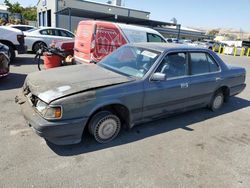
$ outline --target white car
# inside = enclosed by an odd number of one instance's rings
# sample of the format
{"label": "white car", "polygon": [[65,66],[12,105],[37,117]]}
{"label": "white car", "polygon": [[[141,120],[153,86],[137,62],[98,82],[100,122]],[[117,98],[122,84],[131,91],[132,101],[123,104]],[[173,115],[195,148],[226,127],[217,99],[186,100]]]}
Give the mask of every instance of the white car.
{"label": "white car", "polygon": [[10,60],[12,61],[14,60],[16,55],[15,51],[19,52],[18,53],[18,54],[22,54],[26,53],[25,38],[24,40],[25,36],[22,31],[17,29],[6,26],[0,26],[0,43],[4,44],[4,45],[8,46],[10,54]]}
{"label": "white car", "polygon": [[41,28],[29,30],[29,31],[24,32],[25,36],[25,45],[27,45],[28,49],[28,51],[33,51],[35,54],[40,47],[41,46],[50,46],[53,42],[67,40],[73,39],[75,36],[73,33],[65,29],[59,28],[45,27],[41,27]]}

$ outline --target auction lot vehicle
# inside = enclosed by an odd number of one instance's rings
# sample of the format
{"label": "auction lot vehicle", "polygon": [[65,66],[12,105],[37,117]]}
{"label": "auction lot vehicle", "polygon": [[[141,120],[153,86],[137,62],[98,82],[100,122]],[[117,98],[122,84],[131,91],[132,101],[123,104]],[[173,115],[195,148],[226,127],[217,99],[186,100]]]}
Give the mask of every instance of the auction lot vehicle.
{"label": "auction lot vehicle", "polygon": [[38,135],[55,144],[62,145],[78,143],[81,141],[84,130],[88,130],[93,135],[97,142],[104,143],[111,141],[117,136],[122,126],[130,128],[137,124],[157,119],[173,113],[181,112],[200,107],[208,107],[214,111],[219,110],[223,103],[228,101],[229,97],[240,93],[246,86],[245,82],[246,72],[245,68],[227,66],[213,51],[207,49],[191,47],[178,44],[156,43],[140,43],[124,45],[97,64],[83,64],[32,73],[27,76],[21,94],[15,99],[21,106],[22,112],[29,125],[33,128]]}
{"label": "auction lot vehicle", "polygon": [[10,55],[8,46],[5,45],[0,43],[0,78],[3,77],[7,76],[9,72],[9,65],[10,61],[9,56]]}
{"label": "auction lot vehicle", "polygon": [[213,48],[214,42],[210,41],[209,42],[207,41],[193,41],[195,42],[189,44],[187,45],[198,47],[200,47],[212,50]]}
{"label": "auction lot vehicle", "polygon": [[22,31],[17,29],[6,26],[0,26],[0,34],[1,32],[0,39],[0,43],[4,44],[7,46],[8,46],[10,53],[10,58],[11,62],[13,59],[14,61],[15,55],[16,57],[15,52],[16,51],[20,54],[26,53],[26,49],[25,42],[24,40],[25,36]]}
{"label": "auction lot vehicle", "polygon": [[158,32],[152,29],[145,27],[116,23],[102,21],[86,20],[80,22],[77,29],[75,41],[74,52],[74,56],[76,60],[81,63],[88,63],[92,62],[96,63],[115,50],[121,46],[128,43],[151,42],[166,42],[163,36]]}
{"label": "auction lot vehicle", "polygon": [[44,46],[49,47],[53,42],[65,40],[69,40],[74,38],[75,37],[74,34],[69,31],[65,29],[49,27],[43,27],[39,28],[26,31],[25,34],[26,35],[25,39],[25,43],[27,46],[29,51],[33,51],[35,54],[41,46]]}

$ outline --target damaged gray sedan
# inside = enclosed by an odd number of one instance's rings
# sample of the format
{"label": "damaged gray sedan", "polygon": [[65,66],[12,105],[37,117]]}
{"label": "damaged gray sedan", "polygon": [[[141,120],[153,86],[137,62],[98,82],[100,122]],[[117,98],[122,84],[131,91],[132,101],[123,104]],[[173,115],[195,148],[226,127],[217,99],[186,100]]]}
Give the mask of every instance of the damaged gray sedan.
{"label": "damaged gray sedan", "polygon": [[213,52],[206,49],[170,44],[144,43],[140,44],[132,44],[121,47],[110,55],[97,64],[91,64],[68,66],[30,74],[26,77],[22,92],[15,100],[21,105],[23,115],[28,123],[38,135],[55,144],[62,145],[80,143],[84,130],[89,131],[99,143],[106,143],[114,139],[118,134],[122,126],[130,128],[137,124],[157,119],[173,113],[186,111],[191,109],[203,107],[208,107],[214,111],[218,110],[230,97],[239,93],[245,88],[245,69],[237,67],[229,67]]}

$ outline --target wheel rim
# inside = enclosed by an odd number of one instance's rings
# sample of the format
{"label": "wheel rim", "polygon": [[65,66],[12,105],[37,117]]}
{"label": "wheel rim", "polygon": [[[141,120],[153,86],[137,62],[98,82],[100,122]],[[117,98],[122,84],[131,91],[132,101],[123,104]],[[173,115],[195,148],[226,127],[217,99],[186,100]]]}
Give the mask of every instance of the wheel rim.
{"label": "wheel rim", "polygon": [[220,108],[223,102],[223,96],[219,95],[215,97],[213,105],[215,109],[216,109]]}
{"label": "wheel rim", "polygon": [[35,52],[36,52],[41,48],[45,46],[43,43],[36,43],[34,47]]}
{"label": "wheel rim", "polygon": [[119,122],[112,118],[108,117],[104,118],[100,121],[99,122],[97,127],[98,127],[97,131],[99,139],[103,140],[107,140],[110,139],[116,135],[119,129]]}

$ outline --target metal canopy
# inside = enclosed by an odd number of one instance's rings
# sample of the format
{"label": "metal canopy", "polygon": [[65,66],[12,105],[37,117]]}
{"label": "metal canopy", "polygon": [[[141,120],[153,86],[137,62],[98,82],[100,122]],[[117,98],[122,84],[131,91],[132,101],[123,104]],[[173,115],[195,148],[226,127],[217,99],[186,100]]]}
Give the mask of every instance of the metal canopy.
{"label": "metal canopy", "polygon": [[99,12],[87,10],[80,9],[74,8],[69,8],[69,7],[56,12],[55,13],[55,14],[60,15],[65,15],[69,16],[70,21],[72,16],[87,18],[97,20],[101,20],[117,22],[129,24],[141,25],[146,26],[156,27],[169,26],[176,26],[176,24],[165,22],[150,20],[146,19],[134,18],[136,17],[123,16],[112,14]]}

